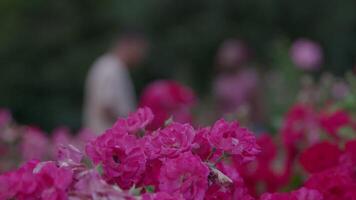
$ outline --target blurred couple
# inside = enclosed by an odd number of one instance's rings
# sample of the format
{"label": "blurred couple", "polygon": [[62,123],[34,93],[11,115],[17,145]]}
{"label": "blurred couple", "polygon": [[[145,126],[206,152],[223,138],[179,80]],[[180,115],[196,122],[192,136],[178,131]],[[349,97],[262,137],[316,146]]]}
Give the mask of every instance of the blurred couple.
{"label": "blurred couple", "polygon": [[[129,70],[139,66],[146,56],[148,51],[149,42],[142,33],[130,31],[120,35],[110,50],[95,61],[88,74],[85,88],[84,121],[85,127],[98,134],[102,133],[114,124],[118,117],[124,117],[136,109],[136,99],[134,90],[134,86],[130,77]],[[263,113],[259,89],[260,79],[256,70],[246,66],[250,58],[250,54],[245,44],[241,41],[234,39],[228,39],[222,43],[220,47],[217,51],[216,62],[218,72],[213,84],[213,94],[218,112],[216,113],[218,117],[224,116],[226,117],[230,114],[242,113],[242,110],[247,108],[252,121],[261,121]],[[153,110],[158,116],[160,112],[160,105],[156,105],[168,96],[176,97],[179,90],[170,88],[181,88],[184,94],[191,94],[189,99],[194,99],[195,95],[186,88],[176,83],[168,81],[154,84],[145,91],[144,99],[156,99],[148,106],[158,109]],[[182,99],[178,99],[175,104],[169,106],[168,116],[174,113],[180,113],[179,109],[192,105],[193,100],[182,101]],[[155,98],[146,98],[148,93]],[[168,106],[164,103],[164,110]]]}

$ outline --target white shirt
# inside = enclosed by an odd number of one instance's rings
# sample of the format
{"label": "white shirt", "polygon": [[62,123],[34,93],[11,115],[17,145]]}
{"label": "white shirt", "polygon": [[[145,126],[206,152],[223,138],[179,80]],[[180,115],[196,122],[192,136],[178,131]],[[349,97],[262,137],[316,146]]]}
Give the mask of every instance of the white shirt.
{"label": "white shirt", "polygon": [[99,58],[93,65],[90,70],[86,81],[85,92],[84,122],[85,127],[86,127],[98,134],[102,133],[113,125],[113,121],[107,119],[104,112],[104,108],[110,108],[113,113],[117,114],[117,116],[125,116],[135,109],[135,100],[134,89],[127,67],[116,57],[114,55],[106,54]]}

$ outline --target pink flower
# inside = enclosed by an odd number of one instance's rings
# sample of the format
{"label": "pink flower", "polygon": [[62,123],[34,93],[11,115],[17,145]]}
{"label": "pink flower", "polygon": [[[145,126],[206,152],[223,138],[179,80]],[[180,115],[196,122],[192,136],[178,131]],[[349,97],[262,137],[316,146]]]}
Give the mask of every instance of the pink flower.
{"label": "pink flower", "polygon": [[52,158],[55,158],[57,154],[57,149],[62,145],[67,145],[72,143],[72,140],[69,128],[65,127],[57,127],[52,133],[52,141],[53,145],[52,150]]}
{"label": "pink flower", "polygon": [[296,104],[289,110],[284,118],[282,127],[281,131],[283,142],[286,148],[289,157],[295,157],[296,153],[298,153],[300,146],[307,146],[314,143],[318,142],[320,140],[319,127],[319,123],[315,112],[312,107],[302,104]]}
{"label": "pink flower", "polygon": [[315,70],[319,68],[323,60],[323,56],[322,49],[319,44],[315,43],[315,42],[308,39],[302,38],[297,40],[296,40],[293,44],[290,50],[290,56],[294,64],[299,68],[305,70]]}
{"label": "pink flower", "polygon": [[310,189],[308,189],[303,187],[295,191],[293,191],[290,193],[266,193],[261,196],[260,200],[323,200],[323,197],[321,193],[316,190]]}
{"label": "pink flower", "polygon": [[208,188],[208,180],[209,170],[207,166],[203,163],[199,157],[193,155],[189,152],[181,154],[178,158],[170,159],[163,163],[161,170],[160,177],[160,183],[159,187],[160,191],[165,192],[172,194],[181,194],[185,199],[190,200],[203,200],[206,192]]}
{"label": "pink flower", "polygon": [[337,111],[330,113],[321,113],[320,121],[321,127],[325,129],[327,133],[335,137],[338,137],[338,133],[341,128],[348,125],[351,125],[351,118],[348,113],[342,110],[337,110]]}
{"label": "pink flower", "polygon": [[275,169],[275,162],[277,159],[277,146],[273,140],[272,136],[269,134],[265,134],[257,138],[257,143],[261,148],[261,153],[257,156],[255,161],[241,165],[238,165],[239,169],[238,169],[245,182],[245,183],[249,190],[253,195],[257,195],[257,191],[261,184],[264,184],[266,188],[264,189],[268,192],[275,192],[289,181],[291,174],[291,166],[290,162],[286,159],[283,164],[284,165],[282,169]]}
{"label": "pink flower", "polygon": [[84,171],[78,174],[76,178],[78,180],[74,185],[73,193],[75,197],[78,197],[78,200],[85,199],[96,199],[100,196],[100,199],[114,199],[133,200],[134,198],[126,192],[123,191],[114,185],[111,185],[105,182],[101,177],[96,170],[93,169],[91,170]]}
{"label": "pink flower", "polygon": [[173,123],[160,130],[153,132],[146,142],[148,151],[151,159],[157,158],[168,157],[175,157],[184,152],[191,150],[195,135],[195,131],[194,131],[193,127],[188,124]]}
{"label": "pink flower", "polygon": [[39,163],[33,171],[37,179],[37,182],[41,189],[41,195],[42,199],[65,200],[67,199],[67,194],[66,192],[67,188],[71,185],[73,173],[70,169],[57,167],[55,163],[53,162],[42,162],[44,163]]}
{"label": "pink flower", "polygon": [[205,127],[207,128],[202,128],[196,131],[196,135],[194,141],[193,153],[198,155],[202,160],[207,160],[210,154],[213,153],[213,148],[210,144],[208,139],[210,132],[210,127]]}
{"label": "pink flower", "polygon": [[7,124],[12,120],[12,116],[10,111],[6,109],[2,108],[0,108],[0,128],[1,128]]}
{"label": "pink flower", "polygon": [[154,159],[152,160],[148,160],[146,164],[146,169],[142,179],[138,185],[150,185],[156,187],[154,188],[158,188],[159,182],[159,176],[162,164],[162,161],[158,159]]}
{"label": "pink flower", "polygon": [[113,129],[108,129],[104,134],[100,136],[95,140],[87,144],[86,148],[86,152],[95,164],[102,164],[104,171],[104,175],[109,182],[113,182],[117,183],[121,188],[127,189],[139,181],[145,169],[146,159],[144,152],[143,145],[137,140],[135,136],[125,134],[119,131],[118,132]]}
{"label": "pink flower", "polygon": [[33,160],[26,163],[18,169],[14,171],[5,173],[0,176],[0,199],[10,199],[16,197],[20,198],[24,198],[27,196],[34,196],[36,191],[37,191],[38,185],[35,175],[32,172],[33,170],[39,162],[40,161],[34,160]]}
{"label": "pink flower", "polygon": [[342,152],[338,147],[338,146],[329,142],[325,141],[326,142],[321,142],[310,147],[306,149],[301,153],[299,161],[304,168],[304,169],[310,173],[321,172],[321,171],[335,166],[338,165],[339,160],[342,153]]}
{"label": "pink flower", "polygon": [[212,146],[216,148],[224,151],[229,154],[234,155],[238,157],[243,161],[249,161],[253,160],[260,151],[259,147],[256,143],[256,139],[254,135],[246,128],[240,127],[238,123],[234,122],[227,122],[223,119],[216,122],[213,126],[210,133],[209,137],[209,141]]}
{"label": "pink flower", "polygon": [[352,167],[356,164],[356,140],[348,140],[345,145],[345,149],[344,153],[341,157],[340,160],[340,164],[345,166]]}
{"label": "pink flower", "polygon": [[81,162],[84,156],[80,150],[75,147],[71,145],[62,145],[58,147],[57,152],[58,152],[57,156],[57,160],[60,166],[66,167],[70,167],[74,168],[79,167],[81,168],[82,166]]}
{"label": "pink flower", "polygon": [[30,199],[34,199],[67,200],[67,194],[66,192],[72,181],[72,171],[68,169],[64,168],[60,168],[56,166],[54,162],[44,162],[40,163],[37,161],[30,161],[17,170],[1,176],[0,179],[0,185],[3,190],[0,190],[0,197],[6,199],[10,198],[21,199],[25,200]]}
{"label": "pink flower", "polygon": [[21,148],[22,154],[24,160],[39,159],[43,159],[47,157],[50,152],[48,152],[49,148],[49,142],[44,132],[37,128],[31,127],[27,127],[23,137],[22,140]]}
{"label": "pink flower", "polygon": [[164,122],[172,116],[174,121],[182,123],[191,122],[192,118],[190,110],[196,99],[195,95],[191,89],[180,84],[174,81],[166,80],[160,80],[152,83],[145,88],[141,97],[139,105],[144,106],[151,108],[154,115],[154,118],[152,122],[148,127],[149,130],[154,130],[164,125]]}
{"label": "pink flower", "polygon": [[176,196],[172,196],[168,193],[164,192],[160,192],[156,193],[151,193],[153,194],[147,193],[142,196],[142,200],[185,200],[183,199],[185,198]]}
{"label": "pink flower", "polygon": [[114,126],[114,128],[122,128],[126,130],[127,132],[132,133],[136,133],[137,131],[144,130],[147,125],[152,122],[152,121],[154,117],[152,112],[150,108],[146,107],[142,108],[139,108],[136,112],[132,113],[125,119],[119,119]]}
{"label": "pink flower", "polygon": [[337,167],[335,168],[328,169],[318,173],[313,174],[305,183],[305,187],[308,188],[317,190],[323,194],[325,200],[337,200],[352,199],[356,197],[350,198],[350,196],[354,195],[354,188],[356,187],[355,182],[355,177],[354,173],[351,169],[343,167]]}
{"label": "pink flower", "polygon": [[81,129],[77,134],[77,135],[74,140],[74,142],[75,146],[81,150],[83,150],[85,149],[85,145],[89,142],[93,140],[98,136],[96,135],[88,129]]}

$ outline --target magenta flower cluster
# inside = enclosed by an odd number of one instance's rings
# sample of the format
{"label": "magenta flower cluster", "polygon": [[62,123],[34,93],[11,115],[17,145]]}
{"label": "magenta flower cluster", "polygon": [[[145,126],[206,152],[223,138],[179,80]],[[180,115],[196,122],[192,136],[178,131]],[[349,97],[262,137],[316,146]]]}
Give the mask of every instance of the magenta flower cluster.
{"label": "magenta flower cluster", "polygon": [[[35,160],[31,160],[18,169],[1,175],[0,180],[1,191],[0,199],[54,199],[58,200],[71,199],[102,199],[98,197],[121,199],[214,199],[219,196],[224,195],[228,198],[232,195],[237,197],[249,196],[234,166],[253,160],[260,150],[255,137],[248,129],[240,127],[237,122],[218,121],[210,128],[195,129],[189,124],[171,122],[155,130],[146,130],[146,126],[150,124],[154,118],[152,111],[148,108],[141,108],[126,118],[119,119],[112,128],[106,130],[103,134],[87,143],[85,149],[85,154],[73,146],[59,146],[57,161],[40,162]],[[28,133],[39,138],[38,141],[43,141],[36,130]],[[23,148],[34,146],[26,143]],[[32,154],[40,154],[36,149]]]}
{"label": "magenta flower cluster", "polygon": [[[57,159],[53,161],[30,160],[17,169],[0,175],[0,199],[39,200],[100,200],[104,199],[145,200],[241,200],[351,200],[356,199],[356,176],[355,172],[356,160],[356,140],[351,140],[342,131],[345,126],[355,130],[355,123],[347,111],[326,109],[319,111],[309,105],[297,104],[291,108],[284,118],[281,130],[281,146],[267,133],[256,138],[250,130],[241,126],[236,122],[230,122],[223,119],[217,121],[210,127],[194,127],[190,124],[170,121],[154,130],[148,127],[154,119],[154,115],[150,108],[141,108],[127,117],[119,119],[112,127],[99,136],[90,140],[82,151],[73,145],[61,145],[59,141],[66,141],[62,135],[63,129],[57,129]],[[45,145],[44,139],[36,128],[26,130],[28,134],[37,139],[37,143],[31,140],[21,146],[29,152],[29,157],[40,156],[41,151],[32,144]],[[284,187],[291,183],[296,176],[302,179],[287,192],[279,192]],[[276,170],[275,162],[284,161],[277,166],[284,167]],[[282,159],[278,149],[282,149],[285,154]]]}

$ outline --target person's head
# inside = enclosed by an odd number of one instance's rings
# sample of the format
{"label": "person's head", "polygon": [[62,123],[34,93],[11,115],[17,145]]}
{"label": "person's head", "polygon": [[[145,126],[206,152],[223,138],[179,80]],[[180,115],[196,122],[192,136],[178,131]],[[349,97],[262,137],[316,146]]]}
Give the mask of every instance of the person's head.
{"label": "person's head", "polygon": [[250,54],[249,50],[247,46],[243,41],[236,39],[226,39],[220,46],[217,52],[216,62],[220,70],[231,70],[235,69],[239,67],[247,62],[250,56]]}
{"label": "person's head", "polygon": [[124,62],[127,66],[132,67],[133,67],[139,64],[146,56],[148,49],[148,41],[143,33],[137,31],[133,31],[129,30],[131,31],[126,31],[121,34],[120,35],[116,41],[114,46],[113,53],[120,58],[122,62]]}

